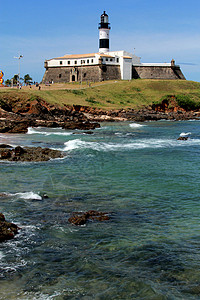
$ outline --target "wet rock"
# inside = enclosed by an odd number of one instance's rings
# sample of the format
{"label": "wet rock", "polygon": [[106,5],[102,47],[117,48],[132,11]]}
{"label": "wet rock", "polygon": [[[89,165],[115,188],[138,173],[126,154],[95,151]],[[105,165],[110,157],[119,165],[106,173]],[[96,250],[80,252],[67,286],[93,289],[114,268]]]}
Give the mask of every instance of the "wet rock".
{"label": "wet rock", "polygon": [[19,156],[25,153],[26,152],[22,147],[18,146],[14,149],[15,155],[15,156]]}
{"label": "wet rock", "polygon": [[188,140],[188,137],[181,137],[181,136],[176,140]]}
{"label": "wet rock", "polygon": [[16,224],[12,223],[6,221],[4,216],[1,212],[0,215],[0,242],[4,242],[4,241],[12,239],[17,234],[19,229],[20,229]]}
{"label": "wet rock", "polygon": [[0,159],[2,160],[15,161],[33,161],[37,162],[42,161],[47,161],[51,159],[60,158],[64,157],[65,156],[63,152],[58,150],[48,149],[50,148],[32,147],[27,147],[23,148],[19,146],[15,147],[17,148],[9,149],[1,149],[0,147]]}
{"label": "wet rock", "polygon": [[76,121],[78,122],[73,122],[67,121],[69,122],[65,122],[62,128],[65,129],[76,130],[74,129],[85,130],[92,130],[96,128],[99,128],[100,126],[100,124],[96,122],[93,123],[88,121],[84,122]]}
{"label": "wet rock", "polygon": [[95,211],[96,210],[89,210],[91,211],[83,212],[74,212],[70,218],[67,220],[71,223],[77,226],[84,225],[90,220],[97,221],[106,221],[110,219],[110,216],[109,218],[108,213]]}
{"label": "wet rock", "polygon": [[12,118],[13,117],[12,115],[10,120],[6,120],[0,121],[0,132],[3,133],[27,133],[29,125],[29,122],[24,120],[18,121],[17,119],[17,121]]}
{"label": "wet rock", "polygon": [[50,197],[45,193],[43,194],[42,195],[42,199],[48,199]]}
{"label": "wet rock", "polygon": [[12,152],[10,150],[6,149],[7,150],[0,150],[0,159],[4,160],[5,159],[6,160],[11,158],[11,156]]}
{"label": "wet rock", "polygon": [[0,148],[12,148],[12,146],[5,144],[0,144]]}

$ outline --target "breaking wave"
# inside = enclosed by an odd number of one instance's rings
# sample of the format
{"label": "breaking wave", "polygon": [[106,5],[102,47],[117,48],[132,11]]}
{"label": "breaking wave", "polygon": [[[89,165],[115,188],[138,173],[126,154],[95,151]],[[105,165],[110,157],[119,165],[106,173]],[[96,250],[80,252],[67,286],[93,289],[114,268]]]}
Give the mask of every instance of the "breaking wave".
{"label": "breaking wave", "polygon": [[[43,131],[37,130],[31,127],[29,127],[28,130],[27,134],[38,134],[48,136],[52,135],[67,136],[72,135],[72,132],[52,131]],[[62,130],[61,127],[60,130]],[[40,128],[41,130],[41,127]]]}
{"label": "breaking wave", "polygon": [[28,192],[14,193],[2,193],[2,196],[9,197],[14,197],[18,199],[33,200],[42,200],[42,196],[41,196],[38,194],[31,191],[32,192]]}
{"label": "breaking wave", "polygon": [[138,128],[146,126],[147,125],[144,125],[136,123],[132,123],[128,125],[132,128]]}
{"label": "breaking wave", "polygon": [[186,137],[192,134],[190,133],[192,132],[187,132],[187,133],[182,132],[180,135],[180,137]]}
{"label": "breaking wave", "polygon": [[134,140],[133,142],[127,143],[116,143],[94,142],[89,142],[83,141],[80,139],[74,139],[76,140],[71,140],[64,143],[65,146],[64,151],[69,151],[77,149],[90,149],[98,151],[106,151],[104,152],[110,151],[131,150],[133,150],[149,148],[153,149],[154,148],[167,148],[184,146],[189,145],[187,146],[194,145],[200,145],[200,139],[189,140],[184,143],[181,141],[174,140],[170,139],[152,139]]}

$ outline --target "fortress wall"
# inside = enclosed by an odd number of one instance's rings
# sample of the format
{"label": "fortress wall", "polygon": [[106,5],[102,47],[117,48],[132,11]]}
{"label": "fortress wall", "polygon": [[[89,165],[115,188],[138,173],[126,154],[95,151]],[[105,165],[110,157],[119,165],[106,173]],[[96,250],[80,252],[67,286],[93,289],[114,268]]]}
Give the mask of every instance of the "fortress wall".
{"label": "fortress wall", "polygon": [[101,80],[120,80],[121,78],[121,73],[120,66],[118,65],[102,65],[101,68]]}
{"label": "fortress wall", "polygon": [[[59,83],[70,82],[70,74],[73,67],[48,67],[45,72],[44,76],[42,80],[42,83],[46,83],[50,82]],[[99,65],[94,65],[96,66],[89,66],[75,67],[77,74],[77,81],[81,81],[81,72],[82,74],[82,81],[100,81],[101,79],[101,71]]]}
{"label": "fortress wall", "polygon": [[[108,65],[97,65],[93,66],[89,66],[75,67],[77,74],[77,81],[81,81],[81,72],[82,74],[82,81],[92,81],[113,80],[117,80],[121,79],[121,77],[120,66]],[[70,82],[70,76],[71,70],[74,68],[70,67],[48,67],[45,72],[42,82],[44,83],[48,83],[53,81],[55,83],[59,83]]]}
{"label": "fortress wall", "polygon": [[86,66],[82,67],[82,71],[81,70],[81,67],[78,67],[78,81],[81,81],[81,72],[82,72],[82,77],[82,81],[100,81],[101,79],[101,71],[99,65],[95,65],[97,66]]}
{"label": "fortress wall", "polygon": [[132,78],[135,79],[139,78],[144,79],[169,79],[173,80],[180,79],[185,79],[185,78],[179,66],[173,66],[175,67],[169,66],[133,66],[132,73]]}
{"label": "fortress wall", "polygon": [[43,83],[48,83],[53,81],[54,83],[58,83],[69,82],[70,80],[70,72],[71,68],[59,67],[51,67],[47,68],[43,77],[42,82]]}

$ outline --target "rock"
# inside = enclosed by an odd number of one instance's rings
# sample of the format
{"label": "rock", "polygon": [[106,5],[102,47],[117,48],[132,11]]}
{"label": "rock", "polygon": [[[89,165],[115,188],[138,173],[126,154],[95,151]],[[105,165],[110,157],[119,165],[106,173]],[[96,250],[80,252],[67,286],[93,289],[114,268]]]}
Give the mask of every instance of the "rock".
{"label": "rock", "polygon": [[4,160],[5,158],[6,160],[11,158],[11,154],[12,152],[11,151],[6,149],[7,150],[4,150],[0,151],[0,159]]}
{"label": "rock", "polygon": [[73,130],[77,129],[82,130],[92,130],[96,128],[99,128],[100,126],[100,124],[96,122],[93,123],[88,121],[84,122],[79,121],[75,122],[73,122],[67,121],[67,123],[66,121],[62,127],[64,129],[68,129]]}
{"label": "rock", "polygon": [[0,215],[0,221],[5,221],[5,217],[1,212]]}
{"label": "rock", "polygon": [[13,161],[47,161],[51,159],[60,158],[64,157],[64,153],[62,151],[50,149],[49,148],[33,147],[27,147],[23,148],[19,146],[15,147],[17,148],[11,149],[1,149],[0,147],[0,159],[4,160]]}
{"label": "rock", "polygon": [[26,152],[22,147],[18,146],[14,149],[15,155],[16,156],[20,156]]}
{"label": "rock", "polygon": [[5,144],[0,144],[0,148],[12,148],[12,146]]}
{"label": "rock", "polygon": [[45,193],[42,195],[42,199],[48,199],[49,198],[47,194]]}
{"label": "rock", "polygon": [[12,118],[9,120],[4,120],[0,122],[0,132],[3,133],[27,133],[29,125],[29,122],[24,120],[18,121],[12,119]]}
{"label": "rock", "polygon": [[96,210],[92,210],[85,212],[74,212],[70,218],[67,220],[71,223],[77,226],[84,225],[86,224],[88,220],[101,221],[106,221],[110,219],[110,216],[109,218],[108,213],[95,211]]}
{"label": "rock", "polygon": [[181,137],[181,136],[176,140],[188,140],[188,137]]}
{"label": "rock", "polygon": [[19,229],[20,229],[16,224],[12,223],[6,221],[4,216],[1,212],[0,215],[0,242],[4,242],[4,241],[12,239],[17,234]]}

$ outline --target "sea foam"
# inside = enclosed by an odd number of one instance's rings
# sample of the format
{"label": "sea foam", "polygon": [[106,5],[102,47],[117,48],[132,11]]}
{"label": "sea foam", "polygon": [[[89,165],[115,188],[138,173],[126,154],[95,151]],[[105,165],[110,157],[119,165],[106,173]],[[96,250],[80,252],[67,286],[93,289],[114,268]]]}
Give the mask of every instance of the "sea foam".
{"label": "sea foam", "polygon": [[144,125],[136,123],[132,123],[128,125],[132,128],[138,128],[146,126],[147,125]]}
{"label": "sea foam", "polygon": [[186,137],[192,134],[190,133],[192,132],[187,132],[187,133],[182,132],[180,135],[180,137]]}
{"label": "sea foam", "polygon": [[28,130],[27,134],[38,134],[48,136],[52,135],[67,136],[72,135],[72,132],[52,131],[43,131],[37,130],[31,127],[29,127]]}
{"label": "sea foam", "polygon": [[[90,149],[98,151],[103,151],[107,152],[108,151],[133,150],[149,148],[153,149],[154,148],[171,148],[181,146],[185,146],[186,144],[176,140],[177,139],[138,139],[128,143],[117,143],[93,142],[89,142],[83,141],[80,139],[74,139],[76,140],[72,140],[65,142],[65,146],[64,151],[71,151],[77,149]],[[199,139],[197,140],[192,140],[188,141],[187,145],[200,145],[200,141]]]}
{"label": "sea foam", "polygon": [[5,256],[1,250],[0,252],[0,260]]}
{"label": "sea foam", "polygon": [[28,192],[14,193],[2,193],[6,196],[9,197],[14,197],[18,199],[22,199],[29,200],[29,199],[36,200],[42,200],[42,197],[38,194],[31,191],[32,192]]}

